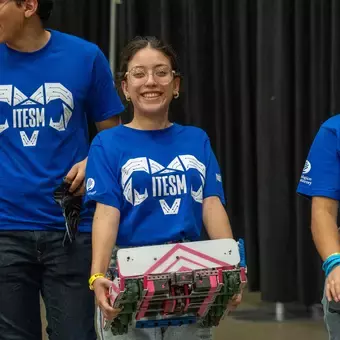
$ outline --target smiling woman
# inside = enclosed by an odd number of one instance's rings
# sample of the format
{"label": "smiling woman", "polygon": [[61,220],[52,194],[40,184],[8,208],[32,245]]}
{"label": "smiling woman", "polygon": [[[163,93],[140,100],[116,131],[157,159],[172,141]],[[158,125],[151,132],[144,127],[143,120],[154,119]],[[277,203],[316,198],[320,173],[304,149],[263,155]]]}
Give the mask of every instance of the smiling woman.
{"label": "smiling woman", "polygon": [[122,59],[120,67],[120,72],[118,76],[124,94],[127,101],[131,101],[134,109],[134,117],[131,123],[126,126],[137,128],[145,123],[153,127],[163,128],[171,125],[168,120],[168,111],[170,103],[174,97],[178,98],[179,94],[180,80],[180,76],[175,53],[170,46],[163,44],[154,37],[137,37],[126,46],[122,54]]}
{"label": "smiling woman", "polygon": [[[137,37],[126,46],[122,53],[119,80],[124,97],[133,104],[133,118],[131,122],[99,133],[93,141],[89,153],[86,174],[87,191],[85,202],[94,202],[96,206],[92,232],[93,240],[90,288],[94,289],[100,310],[99,314],[110,320],[119,315],[119,310],[113,309],[108,303],[107,296],[111,281],[103,277],[107,272],[114,246],[123,247],[137,247],[180,242],[184,240],[197,241],[201,239],[201,233],[204,226],[211,239],[233,238],[228,216],[223,206],[225,200],[219,166],[210,144],[209,136],[202,130],[192,126],[183,126],[169,121],[168,112],[171,101],[179,96],[180,78],[175,53],[171,48],[153,37]],[[212,332],[210,328],[200,329],[194,325],[170,328],[164,331],[131,328],[126,335],[114,336],[111,331],[106,331],[98,324],[102,340],[133,340],[142,338],[148,340],[172,340],[182,338],[189,340],[212,339]],[[240,303],[240,296],[233,301],[234,306]],[[115,262],[115,255],[113,255],[111,264]]]}

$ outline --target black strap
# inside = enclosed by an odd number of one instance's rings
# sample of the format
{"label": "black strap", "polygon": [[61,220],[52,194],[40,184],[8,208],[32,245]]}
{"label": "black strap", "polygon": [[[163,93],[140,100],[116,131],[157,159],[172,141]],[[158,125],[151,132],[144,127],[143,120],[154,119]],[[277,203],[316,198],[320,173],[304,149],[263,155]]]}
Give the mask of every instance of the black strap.
{"label": "black strap", "polygon": [[73,243],[76,237],[78,231],[78,227],[80,220],[80,215],[82,203],[82,196],[75,196],[69,192],[70,184],[65,182],[63,182],[54,192],[54,199],[57,204],[61,207],[63,215],[65,219],[66,230],[63,242],[63,246],[65,246]]}

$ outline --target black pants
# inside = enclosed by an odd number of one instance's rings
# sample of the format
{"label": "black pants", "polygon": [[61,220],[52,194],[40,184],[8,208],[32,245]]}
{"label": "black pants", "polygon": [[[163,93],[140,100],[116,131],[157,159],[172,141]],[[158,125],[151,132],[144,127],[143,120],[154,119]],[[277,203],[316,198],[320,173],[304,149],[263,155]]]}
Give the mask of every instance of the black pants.
{"label": "black pants", "polygon": [[91,256],[91,234],[80,234],[72,245],[65,247],[61,246],[65,232],[51,231],[0,231],[0,340],[42,340],[40,310],[40,292],[44,300],[46,308],[48,325],[47,330],[50,340],[96,340],[94,325],[94,296],[88,287],[88,280],[90,272]]}

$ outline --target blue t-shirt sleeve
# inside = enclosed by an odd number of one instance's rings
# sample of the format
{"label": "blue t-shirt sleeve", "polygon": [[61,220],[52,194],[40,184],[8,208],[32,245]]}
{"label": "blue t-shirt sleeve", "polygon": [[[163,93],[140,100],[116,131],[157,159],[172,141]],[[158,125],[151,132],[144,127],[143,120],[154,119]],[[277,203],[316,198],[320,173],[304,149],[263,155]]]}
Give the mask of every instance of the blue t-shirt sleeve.
{"label": "blue t-shirt sleeve", "polygon": [[205,148],[206,170],[206,178],[203,195],[203,199],[212,196],[218,196],[221,200],[222,204],[226,204],[226,200],[224,194],[222,179],[220,168],[215,155],[212,149],[208,136],[205,143]]}
{"label": "blue t-shirt sleeve", "polygon": [[106,58],[99,48],[93,65],[91,83],[87,97],[87,113],[92,121],[96,122],[100,122],[120,113],[124,110],[124,108],[117,91],[109,64]]}
{"label": "blue t-shirt sleeve", "polygon": [[117,168],[115,164],[118,156],[112,155],[108,157],[100,139],[100,135],[97,135],[92,142],[88,156],[86,171],[86,188],[85,203],[93,202],[97,202],[114,207],[120,210],[122,201],[121,202],[122,195],[121,188],[119,184],[119,179],[117,175]]}
{"label": "blue t-shirt sleeve", "polygon": [[340,200],[340,160],[338,152],[338,145],[339,143],[336,130],[325,127],[321,127],[314,140],[311,147],[301,175],[297,190],[298,193],[308,198],[315,196],[320,196]]}

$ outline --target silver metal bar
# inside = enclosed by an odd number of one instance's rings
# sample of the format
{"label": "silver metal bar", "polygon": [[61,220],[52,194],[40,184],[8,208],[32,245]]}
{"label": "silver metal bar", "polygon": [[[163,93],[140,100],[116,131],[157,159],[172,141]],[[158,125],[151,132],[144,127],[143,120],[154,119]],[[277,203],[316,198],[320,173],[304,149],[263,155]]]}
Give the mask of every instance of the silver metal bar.
{"label": "silver metal bar", "polygon": [[111,5],[110,12],[111,10],[110,21],[110,33],[109,38],[110,36],[109,49],[109,55],[110,67],[113,74],[115,73],[116,64],[116,6],[117,4],[121,4],[121,0],[111,0]]}

